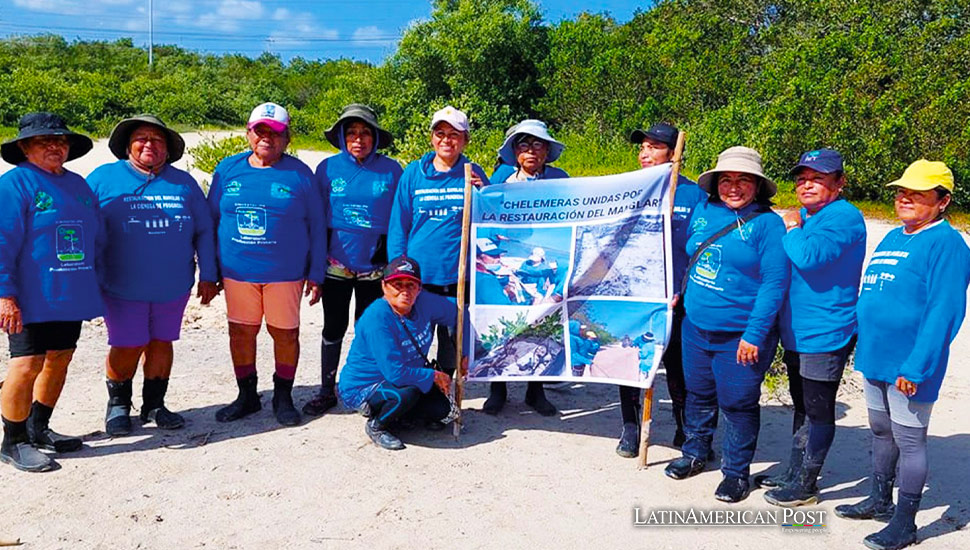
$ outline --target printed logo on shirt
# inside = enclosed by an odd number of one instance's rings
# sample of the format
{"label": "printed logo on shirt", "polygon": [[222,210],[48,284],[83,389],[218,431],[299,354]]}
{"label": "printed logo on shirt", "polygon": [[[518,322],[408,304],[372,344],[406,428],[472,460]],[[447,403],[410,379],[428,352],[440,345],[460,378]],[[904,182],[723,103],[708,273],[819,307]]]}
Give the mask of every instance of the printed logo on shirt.
{"label": "printed logo on shirt", "polygon": [[285,185],[277,183],[273,183],[271,189],[271,196],[275,198],[289,199],[293,198],[294,194],[291,188]]}
{"label": "printed logo on shirt", "polygon": [[34,204],[36,208],[40,211],[45,211],[49,209],[53,206],[53,200],[51,196],[47,193],[43,191],[38,191],[35,195],[34,200]]}
{"label": "printed logo on shirt", "polygon": [[81,224],[69,223],[65,223],[57,226],[56,231],[56,244],[55,249],[58,260],[64,262],[81,261],[86,257],[83,248],[83,228]]}
{"label": "printed logo on shirt", "polygon": [[378,180],[373,182],[372,187],[374,195],[382,195],[390,191],[390,186],[388,181],[382,180]]}
{"label": "printed logo on shirt", "polygon": [[86,207],[91,207],[93,203],[91,196],[77,195],[75,197],[78,202]]}
{"label": "printed logo on shirt", "polygon": [[698,276],[712,281],[716,279],[721,266],[721,257],[722,253],[720,245],[712,244],[704,250],[695,265],[695,272]]}
{"label": "printed logo on shirt", "polygon": [[265,235],[267,228],[267,218],[265,208],[244,206],[236,206],[237,230],[241,235],[252,236],[260,236]]}
{"label": "printed logo on shirt", "polygon": [[372,227],[372,225],[367,217],[367,209],[362,207],[344,207],[343,211],[343,215],[346,223],[359,227],[368,228]]}
{"label": "printed logo on shirt", "polygon": [[234,180],[226,184],[224,194],[227,195],[237,195],[240,193],[242,185],[238,180]]}
{"label": "printed logo on shirt", "polygon": [[331,182],[331,194],[333,195],[340,196],[344,195],[346,189],[347,183],[343,178],[337,178]]}
{"label": "printed logo on shirt", "polygon": [[702,217],[698,217],[694,222],[691,229],[692,232],[696,232],[704,229],[707,225],[707,220]]}

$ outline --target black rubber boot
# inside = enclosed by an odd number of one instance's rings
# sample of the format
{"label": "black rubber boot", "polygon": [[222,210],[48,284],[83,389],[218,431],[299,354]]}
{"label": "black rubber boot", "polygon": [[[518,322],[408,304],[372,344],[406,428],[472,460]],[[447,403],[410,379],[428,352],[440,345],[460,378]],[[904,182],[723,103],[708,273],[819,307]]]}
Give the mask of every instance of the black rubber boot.
{"label": "black rubber boot", "polygon": [[636,458],[639,453],[639,441],[640,437],[639,430],[639,425],[635,423],[624,423],[619,442],[616,448],[616,453],[620,456],[626,458]]}
{"label": "black rubber boot", "polygon": [[342,346],[341,342],[333,343],[322,342],[321,347],[321,387],[318,394],[303,406],[302,412],[310,416],[320,416],[338,404],[335,389],[335,382]]}
{"label": "black rubber boot", "polygon": [[143,423],[154,422],[159,429],[178,429],[184,427],[185,421],[182,416],[167,409],[164,404],[164,398],[167,392],[169,379],[145,379],[143,389],[143,403],[140,418]]}
{"label": "black rubber boot", "polygon": [[834,512],[840,518],[864,520],[871,519],[884,522],[888,521],[893,517],[895,508],[893,504],[892,495],[894,476],[888,476],[874,472],[872,479],[872,486],[870,496],[855,505],[840,505],[835,507]]}
{"label": "black rubber boot", "polygon": [[918,511],[921,499],[921,494],[912,494],[900,491],[897,505],[894,514],[886,527],[878,532],[867,536],[864,540],[864,545],[873,550],[898,550],[917,543],[917,533],[915,518]]}
{"label": "black rubber boot", "polygon": [[54,409],[34,400],[32,404],[26,427],[29,441],[34,447],[54,451],[60,453],[74,452],[80,450],[82,446],[82,441],[79,437],[66,436],[53,431],[49,426],[49,421]]}
{"label": "black rubber boot", "polygon": [[808,428],[807,424],[802,424],[793,436],[789,462],[786,470],[781,474],[772,476],[768,475],[758,475],[753,477],[753,483],[756,487],[763,488],[776,488],[794,482],[800,470],[803,459],[808,437]]}
{"label": "black rubber boot", "polygon": [[675,448],[681,448],[686,439],[683,429],[684,425],[684,410],[683,406],[674,404],[673,407],[673,415],[676,425],[676,429],[672,443]]}
{"label": "black rubber boot", "polygon": [[132,383],[131,379],[121,382],[113,381],[109,379],[106,383],[109,397],[105,420],[105,430],[106,434],[113,437],[126,435],[131,433],[132,429],[130,414],[132,403]]}
{"label": "black rubber boot", "polygon": [[372,441],[378,446],[387,450],[400,450],[406,448],[401,440],[386,430],[384,426],[375,419],[371,418],[365,423],[365,431]]}
{"label": "black rubber boot", "polygon": [[541,382],[528,382],[525,399],[525,403],[531,407],[543,416],[554,416],[560,411],[550,402],[546,399],[543,386]]}
{"label": "black rubber boot", "polygon": [[55,463],[43,453],[39,451],[30,444],[27,431],[27,421],[14,422],[2,417],[3,431],[3,437],[0,446],[0,461],[10,464],[20,470],[30,472],[42,472],[54,469]]}
{"label": "black rubber boot", "polygon": [[299,412],[295,409],[292,398],[292,389],[294,381],[281,378],[274,374],[273,378],[274,384],[274,393],[272,403],[273,411],[279,424],[286,426],[296,426],[300,424],[301,418]]}
{"label": "black rubber boot", "polygon": [[822,467],[822,461],[813,456],[805,455],[800,470],[793,481],[783,486],[771,490],[765,493],[764,497],[767,502],[774,505],[788,508],[818,503],[818,496],[817,479]]}
{"label": "black rubber boot", "polygon": [[489,395],[484,404],[482,410],[485,413],[493,416],[498,414],[504,406],[507,400],[507,384],[504,382],[492,382],[489,387]]}
{"label": "black rubber boot", "polygon": [[255,373],[243,378],[237,378],[237,383],[239,390],[238,396],[233,402],[217,411],[215,416],[217,421],[222,422],[229,422],[238,420],[261,410],[261,404],[260,397],[257,390],[257,376]]}

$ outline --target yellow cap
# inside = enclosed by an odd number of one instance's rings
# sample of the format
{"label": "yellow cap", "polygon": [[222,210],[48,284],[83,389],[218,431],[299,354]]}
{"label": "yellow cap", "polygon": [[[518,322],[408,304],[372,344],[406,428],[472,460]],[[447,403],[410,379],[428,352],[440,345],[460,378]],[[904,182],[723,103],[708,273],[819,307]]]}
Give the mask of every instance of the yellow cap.
{"label": "yellow cap", "polygon": [[911,164],[904,172],[901,178],[886,185],[889,186],[896,186],[917,191],[926,191],[942,187],[953,193],[954,187],[954,178],[952,172],[943,162],[920,159]]}

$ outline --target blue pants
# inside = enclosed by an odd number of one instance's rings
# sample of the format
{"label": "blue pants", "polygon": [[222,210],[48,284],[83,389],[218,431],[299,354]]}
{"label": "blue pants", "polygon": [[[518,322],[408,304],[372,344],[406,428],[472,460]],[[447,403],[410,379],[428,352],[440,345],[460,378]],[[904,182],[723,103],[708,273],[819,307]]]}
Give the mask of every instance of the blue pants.
{"label": "blue pants", "polygon": [[398,387],[384,380],[366,400],[372,412],[372,417],[380,424],[385,427],[391,423],[404,418],[422,421],[441,420],[449,414],[451,409],[449,400],[436,386],[432,386],[428,393],[422,393],[418,387],[412,386]]}
{"label": "blue pants", "polygon": [[684,373],[687,395],[685,414],[685,429],[686,441],[682,448],[683,455],[704,460],[711,450],[714,433],[717,427],[719,409],[724,418],[721,470],[726,477],[747,479],[756,447],[760,423],[760,396],[763,379],[775,355],[778,339],[777,333],[772,332],[758,350],[759,361],[753,365],[742,365],[737,362],[737,350],[742,332],[705,331],[694,326],[688,318],[684,320],[682,340]]}

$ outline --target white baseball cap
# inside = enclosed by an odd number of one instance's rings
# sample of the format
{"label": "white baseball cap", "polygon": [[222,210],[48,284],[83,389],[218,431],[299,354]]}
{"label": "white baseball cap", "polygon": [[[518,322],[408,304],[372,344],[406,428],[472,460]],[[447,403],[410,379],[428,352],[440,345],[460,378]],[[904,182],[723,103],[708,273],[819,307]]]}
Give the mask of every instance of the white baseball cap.
{"label": "white baseball cap", "polygon": [[251,113],[248,121],[247,128],[251,129],[260,124],[265,124],[277,133],[281,133],[287,129],[290,121],[289,115],[285,108],[277,104],[271,102],[267,102],[257,106]]}
{"label": "white baseball cap", "polygon": [[468,118],[463,112],[451,106],[447,106],[433,114],[430,129],[434,130],[436,125],[440,122],[446,122],[457,130],[468,133],[470,129]]}

